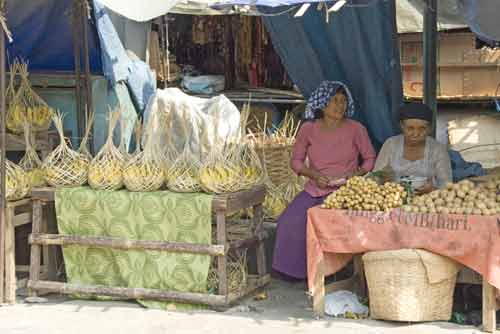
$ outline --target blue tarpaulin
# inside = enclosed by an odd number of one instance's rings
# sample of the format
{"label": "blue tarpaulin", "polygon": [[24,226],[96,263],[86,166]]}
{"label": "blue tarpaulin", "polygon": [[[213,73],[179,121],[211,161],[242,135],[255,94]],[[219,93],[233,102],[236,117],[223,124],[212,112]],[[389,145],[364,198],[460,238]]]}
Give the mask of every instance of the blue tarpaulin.
{"label": "blue tarpaulin", "polygon": [[[374,144],[378,149],[386,139],[399,131],[397,112],[403,100],[400,63],[394,16],[393,2],[379,1],[367,7],[344,7],[339,12],[330,14],[329,23],[326,23],[325,10],[319,11],[311,7],[302,18],[294,18],[292,13],[276,16],[265,16],[264,21],[274,46],[281,58],[287,72],[306,98],[324,80],[340,80],[348,85],[353,95],[357,111],[354,118],[366,125],[372,138]],[[281,9],[272,10],[261,7],[260,12],[272,13]]]}
{"label": "blue tarpaulin", "polygon": [[[15,57],[21,57],[29,61],[29,68],[31,72],[42,71],[74,71],[74,56],[72,38],[72,0],[31,0],[27,1],[7,0],[5,12],[8,26],[14,38],[13,42],[7,45],[7,51],[8,63]],[[89,24],[89,46],[91,71],[95,73],[102,73],[100,54],[95,27]]]}

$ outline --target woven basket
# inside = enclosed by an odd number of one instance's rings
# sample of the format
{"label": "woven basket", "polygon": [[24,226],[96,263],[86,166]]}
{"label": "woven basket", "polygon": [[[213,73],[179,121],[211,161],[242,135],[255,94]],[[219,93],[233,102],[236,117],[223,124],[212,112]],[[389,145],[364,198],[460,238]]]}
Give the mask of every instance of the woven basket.
{"label": "woven basket", "polygon": [[[451,317],[454,290],[458,268],[456,263],[444,257],[429,252],[406,249],[404,250],[372,252],[367,253],[362,257],[369,291],[370,310],[371,318],[394,321],[417,322],[428,321],[448,321]],[[428,271],[432,273],[433,277],[447,277],[438,282],[430,284]],[[426,257],[426,266],[422,261],[419,252]]]}
{"label": "woven basket", "polygon": [[284,145],[265,145],[257,147],[256,151],[272,184],[279,185],[287,182],[292,176],[293,172],[290,166],[290,162],[293,145]]}

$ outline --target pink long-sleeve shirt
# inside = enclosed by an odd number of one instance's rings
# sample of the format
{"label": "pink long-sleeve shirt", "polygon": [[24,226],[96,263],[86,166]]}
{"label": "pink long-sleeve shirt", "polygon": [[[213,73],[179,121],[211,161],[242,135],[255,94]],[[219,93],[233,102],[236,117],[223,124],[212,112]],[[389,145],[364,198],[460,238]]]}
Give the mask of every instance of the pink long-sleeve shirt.
{"label": "pink long-sleeve shirt", "polygon": [[[340,127],[333,131],[322,130],[318,121],[305,123],[299,131],[293,148],[291,160],[291,168],[298,174],[303,167],[307,157],[308,159],[309,167],[322,173],[323,175],[333,177],[339,177],[354,171],[360,167],[367,171],[371,171],[375,162],[376,154],[368,135],[366,128],[357,121],[346,119]],[[305,191],[314,197],[320,197],[328,194],[335,190],[336,186],[323,189],[319,188],[313,180],[308,180],[305,186]]]}

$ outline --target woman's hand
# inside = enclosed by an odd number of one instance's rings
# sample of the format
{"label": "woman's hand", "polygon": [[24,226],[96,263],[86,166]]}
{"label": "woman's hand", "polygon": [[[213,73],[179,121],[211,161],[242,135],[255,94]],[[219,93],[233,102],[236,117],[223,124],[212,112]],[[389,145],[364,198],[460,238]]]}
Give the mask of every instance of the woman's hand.
{"label": "woman's hand", "polygon": [[319,173],[317,173],[313,179],[318,187],[321,189],[324,189],[329,187],[329,185],[330,179],[327,177]]}
{"label": "woman's hand", "polygon": [[436,189],[432,183],[433,182],[427,182],[425,185],[417,189],[415,189],[415,193],[419,195],[426,194],[431,192]]}

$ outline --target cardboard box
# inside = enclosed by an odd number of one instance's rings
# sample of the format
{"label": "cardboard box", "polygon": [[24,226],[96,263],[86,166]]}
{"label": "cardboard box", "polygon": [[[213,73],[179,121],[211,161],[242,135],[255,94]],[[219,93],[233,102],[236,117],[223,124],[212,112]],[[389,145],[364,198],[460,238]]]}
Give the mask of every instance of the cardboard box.
{"label": "cardboard box", "polygon": [[[496,91],[500,83],[500,50],[483,49],[475,50],[475,36],[471,33],[440,32],[438,39],[438,97],[443,99],[450,98],[481,98],[498,95]],[[400,34],[400,48],[404,95],[410,97],[422,97],[423,89],[423,49],[422,34]]]}

